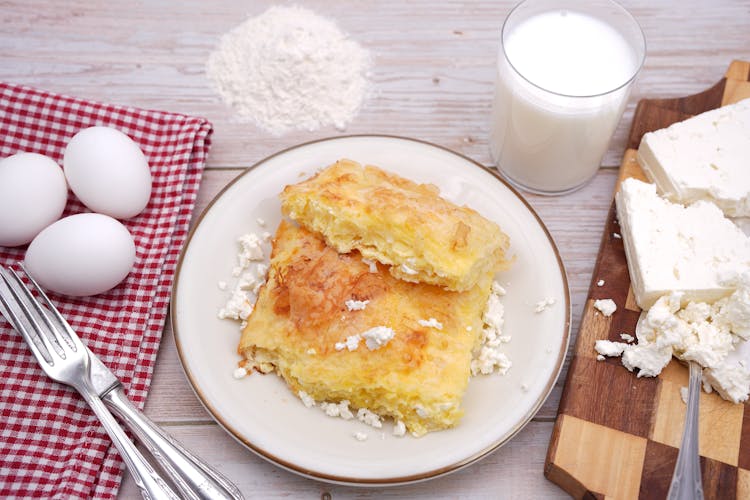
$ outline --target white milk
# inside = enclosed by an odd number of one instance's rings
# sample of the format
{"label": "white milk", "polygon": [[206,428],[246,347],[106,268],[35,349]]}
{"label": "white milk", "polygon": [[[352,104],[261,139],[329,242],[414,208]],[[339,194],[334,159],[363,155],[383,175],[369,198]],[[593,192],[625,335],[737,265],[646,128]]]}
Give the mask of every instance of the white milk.
{"label": "white milk", "polygon": [[577,12],[557,10],[536,14],[522,21],[503,35],[504,52],[500,54],[493,106],[490,142],[492,157],[502,172],[514,182],[533,191],[552,193],[561,193],[577,189],[595,174],[624,108],[632,80],[639,68],[641,59],[636,51],[617,30],[596,18]]}

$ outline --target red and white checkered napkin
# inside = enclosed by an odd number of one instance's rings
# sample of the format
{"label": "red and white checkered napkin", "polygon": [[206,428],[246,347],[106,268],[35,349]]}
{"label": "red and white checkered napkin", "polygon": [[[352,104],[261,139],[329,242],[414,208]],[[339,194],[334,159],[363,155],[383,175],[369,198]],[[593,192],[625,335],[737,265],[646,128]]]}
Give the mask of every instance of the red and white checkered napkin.
{"label": "red and white checkered napkin", "polygon": [[[22,86],[0,83],[0,158],[19,152],[43,153],[61,164],[66,143],[78,130],[95,125],[111,126],[129,135],[143,150],[150,164],[153,181],[151,200],[143,213],[124,222],[134,237],[137,251],[135,266],[125,281],[110,292],[89,298],[73,298],[51,294],[51,298],[84,341],[123,382],[131,399],[141,407],[145,401],[166,316],[177,259],[186,237],[210,143],[211,123],[201,118],[97,103],[49,93]],[[123,462],[93,413],[74,390],[47,379],[21,337],[0,316],[0,497],[89,498],[115,498],[120,482]],[[13,248],[0,247],[0,264],[6,265],[23,259],[25,247]],[[65,215],[88,211],[70,192]]]}

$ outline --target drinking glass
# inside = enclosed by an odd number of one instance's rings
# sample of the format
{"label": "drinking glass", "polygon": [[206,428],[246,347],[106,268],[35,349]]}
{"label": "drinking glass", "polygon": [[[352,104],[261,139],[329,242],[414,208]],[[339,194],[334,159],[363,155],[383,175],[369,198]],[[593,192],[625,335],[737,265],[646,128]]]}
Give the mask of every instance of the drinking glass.
{"label": "drinking glass", "polygon": [[490,141],[491,155],[501,174],[514,185],[531,192],[552,195],[569,193],[581,187],[595,175],[624,109],[634,81],[645,59],[646,45],[642,30],[633,16],[617,3],[607,0],[526,0],[517,5],[507,17],[502,28],[492,112]]}

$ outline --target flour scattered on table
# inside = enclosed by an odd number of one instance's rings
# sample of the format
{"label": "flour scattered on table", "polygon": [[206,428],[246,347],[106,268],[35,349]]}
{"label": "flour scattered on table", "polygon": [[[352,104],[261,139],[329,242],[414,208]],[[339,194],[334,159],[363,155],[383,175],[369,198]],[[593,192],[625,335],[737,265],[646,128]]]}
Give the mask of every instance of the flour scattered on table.
{"label": "flour scattered on table", "polygon": [[261,14],[246,21],[222,36],[218,48],[210,54],[207,64],[207,74],[226,103],[233,107],[243,120],[251,122],[277,136],[294,129],[315,130],[330,124],[341,130],[355,117],[369,92],[368,73],[371,58],[368,52],[341,30],[333,21],[318,15],[311,10],[296,6],[273,6]]}

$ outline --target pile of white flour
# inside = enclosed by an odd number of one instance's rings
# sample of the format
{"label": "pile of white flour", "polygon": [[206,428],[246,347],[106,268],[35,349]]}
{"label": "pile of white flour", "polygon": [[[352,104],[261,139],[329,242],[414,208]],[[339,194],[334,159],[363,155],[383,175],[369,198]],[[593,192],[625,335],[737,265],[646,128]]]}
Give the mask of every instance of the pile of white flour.
{"label": "pile of white flour", "polygon": [[370,54],[336,26],[333,21],[322,17],[307,9],[295,6],[273,6],[257,17],[251,18],[222,36],[219,46],[208,58],[207,73],[224,100],[236,110],[242,120],[253,121],[260,127],[276,135],[295,129],[315,130],[323,126],[332,125],[341,130],[355,117],[369,90],[367,75],[370,64]]}

